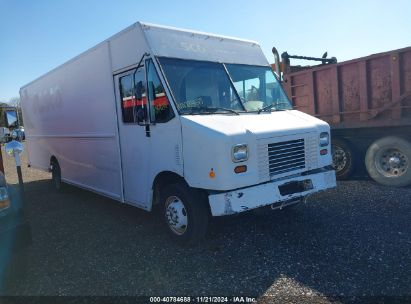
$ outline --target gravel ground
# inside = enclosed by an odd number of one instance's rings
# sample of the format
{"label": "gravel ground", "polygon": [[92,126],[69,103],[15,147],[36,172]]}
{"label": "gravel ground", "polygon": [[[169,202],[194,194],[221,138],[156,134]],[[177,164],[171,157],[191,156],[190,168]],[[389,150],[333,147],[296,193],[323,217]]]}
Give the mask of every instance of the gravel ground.
{"label": "gravel ground", "polygon": [[[119,204],[114,201],[81,189],[69,187],[61,194],[51,188],[50,174],[27,167],[23,156],[23,172],[27,201],[27,210],[32,228],[33,242],[28,252],[29,265],[27,275],[11,285],[10,293],[17,295],[171,295],[244,295],[259,297],[263,302],[281,298],[300,302],[304,299],[310,302],[327,303],[338,299],[343,302],[375,296],[411,296],[411,188],[394,189],[382,186],[368,180],[339,182],[337,189],[315,195],[308,202],[289,210],[278,211],[258,216],[247,214],[213,221],[207,239],[197,248],[182,249],[169,240],[156,216],[133,207]],[[17,182],[13,160],[4,155],[7,180],[11,185]]]}

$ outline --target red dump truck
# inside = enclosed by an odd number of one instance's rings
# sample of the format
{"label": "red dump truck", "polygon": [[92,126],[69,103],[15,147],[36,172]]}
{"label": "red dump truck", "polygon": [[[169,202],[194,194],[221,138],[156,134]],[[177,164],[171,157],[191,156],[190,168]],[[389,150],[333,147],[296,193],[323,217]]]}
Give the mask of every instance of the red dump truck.
{"label": "red dump truck", "polygon": [[[281,56],[282,60],[280,64],[278,53],[274,47],[273,51],[276,62],[273,66],[282,77],[282,84],[294,107],[328,122],[332,128],[333,160],[337,178],[346,179],[355,171],[365,166],[368,173],[374,180],[382,184],[392,186],[406,186],[411,184],[411,47],[381,53],[338,63],[336,58],[326,58],[326,54],[321,58],[307,57],[291,55],[285,52]],[[320,64],[312,66],[294,66],[290,65],[290,59],[304,59],[320,61]]]}

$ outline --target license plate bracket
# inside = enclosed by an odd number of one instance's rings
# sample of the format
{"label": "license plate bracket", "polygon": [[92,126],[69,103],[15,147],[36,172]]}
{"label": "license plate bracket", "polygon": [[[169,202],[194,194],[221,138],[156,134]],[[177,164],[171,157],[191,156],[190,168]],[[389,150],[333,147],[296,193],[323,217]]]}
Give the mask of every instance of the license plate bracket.
{"label": "license plate bracket", "polygon": [[300,193],[308,190],[313,189],[312,181],[309,179],[305,180],[299,181],[294,181],[283,184],[279,186],[278,187],[279,191],[282,196],[298,193]]}

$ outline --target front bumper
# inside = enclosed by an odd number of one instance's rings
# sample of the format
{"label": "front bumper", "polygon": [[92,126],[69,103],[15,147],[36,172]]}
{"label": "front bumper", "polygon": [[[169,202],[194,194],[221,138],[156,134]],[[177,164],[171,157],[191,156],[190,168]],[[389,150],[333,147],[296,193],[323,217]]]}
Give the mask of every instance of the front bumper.
{"label": "front bumper", "polygon": [[[311,174],[273,181],[246,188],[239,189],[231,191],[218,193],[209,195],[209,202],[212,216],[217,216],[230,215],[265,206],[302,197],[324,190],[336,187],[335,170],[325,170],[320,172]],[[283,193],[288,191],[283,191],[287,184],[294,185],[290,183],[300,184],[304,181],[312,186],[305,190],[294,190],[298,192],[287,194]]]}

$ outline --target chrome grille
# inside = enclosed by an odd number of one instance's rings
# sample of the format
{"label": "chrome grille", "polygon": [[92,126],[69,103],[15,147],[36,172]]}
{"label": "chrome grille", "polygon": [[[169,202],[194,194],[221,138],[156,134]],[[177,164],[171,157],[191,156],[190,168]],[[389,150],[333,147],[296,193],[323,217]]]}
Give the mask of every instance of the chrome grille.
{"label": "chrome grille", "polygon": [[297,140],[268,144],[269,171],[270,175],[274,175],[301,169],[305,169],[305,148],[304,139],[297,139]]}

